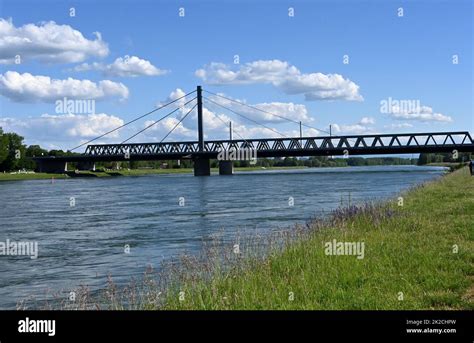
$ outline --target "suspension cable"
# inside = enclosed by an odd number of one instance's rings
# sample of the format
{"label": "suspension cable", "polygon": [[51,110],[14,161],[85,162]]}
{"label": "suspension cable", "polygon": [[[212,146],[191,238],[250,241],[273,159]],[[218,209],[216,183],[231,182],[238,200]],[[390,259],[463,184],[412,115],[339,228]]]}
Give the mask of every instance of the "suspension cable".
{"label": "suspension cable", "polygon": [[155,112],[172,104],[176,102],[181,99],[182,99],[195,92],[197,90],[193,90],[193,91],[186,94],[161,106],[142,115],[132,120],[101,135],[81,144],[77,146],[70,150],[68,151],[73,151],[83,146],[103,137],[124,127]]}
{"label": "suspension cable", "polygon": [[150,128],[161,121],[185,106],[196,99],[198,97],[194,97],[194,98],[188,101],[183,105],[177,108],[169,113],[163,117],[155,121],[154,122],[130,137],[120,143],[121,144],[123,144],[135,137],[146,130]]}
{"label": "suspension cable", "polygon": [[[250,143],[244,138],[232,127],[232,132],[233,132],[238,136],[244,141],[247,143]],[[211,110],[210,112],[211,114],[218,119],[225,125],[227,125],[227,123],[221,118],[216,114],[214,114]]]}
{"label": "suspension cable", "polygon": [[206,97],[202,97],[205,99],[231,112],[244,118],[257,124],[282,136],[287,138],[287,136],[281,133],[276,130],[258,122],[243,115],[237,112],[210,99]]}
{"label": "suspension cable", "polygon": [[178,121],[178,122],[166,135],[160,142],[161,143],[171,134],[182,121],[197,107],[197,103]]}
{"label": "suspension cable", "polygon": [[[204,90],[204,91],[215,96],[234,102],[252,109],[255,110],[281,118],[297,124],[301,124],[300,123],[300,122],[290,118],[279,115],[276,114],[257,107],[245,103],[225,96],[209,91],[205,89]],[[309,128],[329,134],[329,132],[303,123],[301,123],[302,126]]]}

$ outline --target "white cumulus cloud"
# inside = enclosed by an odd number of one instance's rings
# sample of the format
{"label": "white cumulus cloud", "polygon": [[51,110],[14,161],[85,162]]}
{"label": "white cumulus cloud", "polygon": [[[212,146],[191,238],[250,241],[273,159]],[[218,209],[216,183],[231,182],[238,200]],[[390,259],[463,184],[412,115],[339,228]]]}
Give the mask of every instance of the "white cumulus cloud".
{"label": "white cumulus cloud", "polygon": [[92,56],[101,58],[107,56],[109,52],[107,44],[103,41],[100,33],[94,32],[95,39],[86,39],[81,32],[68,25],[59,25],[52,21],[44,22],[37,24],[26,24],[20,27],[15,27],[11,19],[6,19],[0,18],[0,63],[5,64],[15,63],[16,56],[19,55],[22,62],[34,59],[44,62],[51,63],[76,63],[81,62]]}
{"label": "white cumulus cloud", "polygon": [[83,80],[79,80],[71,78],[63,79],[52,79],[48,76],[34,75],[27,73],[22,74],[12,71],[8,71],[4,74],[0,74],[0,94],[16,102],[34,103],[37,102],[52,102],[65,97],[73,99],[84,99],[99,100],[116,97],[122,99],[128,98],[129,92],[128,88],[123,84],[107,80],[103,80],[96,83],[87,79]]}
{"label": "white cumulus cloud", "polygon": [[365,125],[371,125],[375,124],[375,119],[371,117],[363,117],[362,119],[361,117],[360,124]]}
{"label": "white cumulus cloud", "polygon": [[213,62],[201,69],[196,70],[195,75],[207,83],[216,85],[229,84],[254,84],[258,83],[271,84],[288,94],[304,94],[306,100],[345,100],[360,101],[364,99],[359,93],[359,86],[350,80],[338,74],[309,73],[302,73],[299,69],[285,61],[275,60],[260,60],[247,63],[234,70],[231,66],[221,63]]}
{"label": "white cumulus cloud", "polygon": [[400,101],[396,101],[392,104],[390,99],[388,108],[385,106],[381,107],[381,113],[387,113],[389,117],[393,119],[402,120],[410,120],[424,122],[441,122],[450,123],[454,119],[447,115],[433,111],[433,108],[427,106],[423,106],[418,103],[415,105],[410,104],[412,103],[405,104]]}
{"label": "white cumulus cloud", "polygon": [[409,120],[425,122],[452,122],[453,120],[450,116],[440,113],[434,112],[432,108],[428,106],[418,106],[415,108],[403,108],[399,106],[392,106],[388,114],[391,118],[399,120]]}
{"label": "white cumulus cloud", "polygon": [[396,123],[392,124],[383,126],[388,129],[401,129],[412,128],[413,126],[412,124],[408,123]]}
{"label": "white cumulus cloud", "polygon": [[90,64],[88,63],[84,63],[74,68],[73,71],[80,71],[97,70],[102,72],[105,76],[112,77],[126,77],[149,76],[157,76],[166,74],[168,71],[159,69],[153,65],[147,60],[142,59],[136,56],[126,56],[117,58],[113,63],[107,64],[96,62]]}
{"label": "white cumulus cloud", "polygon": [[352,134],[368,134],[376,132],[373,126],[375,122],[374,118],[368,117],[363,117],[357,123],[353,124],[338,124],[336,123],[332,124],[332,130],[333,134],[341,135]]}
{"label": "white cumulus cloud", "polygon": [[163,101],[160,101],[156,103],[156,107],[160,107],[170,102],[175,101],[171,106],[176,107],[183,107],[187,101],[191,100],[195,95],[194,93],[187,97],[183,97],[187,94],[180,88],[176,88],[175,90],[171,92],[167,98]]}
{"label": "white cumulus cloud", "polygon": [[[0,126],[6,132],[15,132],[23,136],[28,144],[38,144],[47,148],[59,148],[65,150],[88,139],[93,138],[124,124],[123,120],[116,116],[103,113],[95,114],[46,114],[36,117],[20,118],[6,117],[0,118]],[[118,138],[120,129],[104,137],[104,140]]]}
{"label": "white cumulus cloud", "polygon": [[[286,103],[282,102],[258,103],[252,104],[244,100],[236,99],[221,93],[217,95],[212,95],[208,98],[216,103],[204,100],[207,106],[218,107],[215,103],[223,106],[234,112],[247,116],[254,120],[261,122],[279,122],[288,121],[284,118],[290,119],[293,121],[300,121],[306,124],[308,124],[313,121],[309,114],[307,107],[302,104],[297,104],[290,102]],[[220,106],[218,110],[223,110]]]}

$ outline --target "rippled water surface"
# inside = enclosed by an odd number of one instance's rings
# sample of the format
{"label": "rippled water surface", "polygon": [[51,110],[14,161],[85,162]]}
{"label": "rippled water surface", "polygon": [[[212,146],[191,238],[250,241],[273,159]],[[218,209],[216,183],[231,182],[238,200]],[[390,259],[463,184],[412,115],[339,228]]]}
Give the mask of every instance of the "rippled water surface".
{"label": "rippled water surface", "polygon": [[[38,241],[39,257],[33,260],[26,256],[0,256],[0,308],[14,308],[17,301],[31,295],[41,297],[46,291],[73,288],[81,283],[93,286],[102,285],[109,272],[116,280],[127,280],[132,276],[142,275],[147,265],[158,266],[161,260],[186,252],[193,253],[200,251],[203,241],[218,231],[231,241],[238,234],[264,233],[304,221],[314,215],[324,214],[340,205],[341,197],[346,204],[350,196],[352,202],[388,198],[413,185],[435,178],[444,172],[443,168],[406,166],[323,168],[298,170],[243,172],[230,176],[194,177],[190,175],[159,175],[131,177],[55,180],[41,180],[0,182],[0,241]],[[127,243],[131,249],[130,254],[124,254],[124,247]],[[289,206],[290,197],[294,198],[294,206]],[[76,206],[71,206],[71,196]]]}

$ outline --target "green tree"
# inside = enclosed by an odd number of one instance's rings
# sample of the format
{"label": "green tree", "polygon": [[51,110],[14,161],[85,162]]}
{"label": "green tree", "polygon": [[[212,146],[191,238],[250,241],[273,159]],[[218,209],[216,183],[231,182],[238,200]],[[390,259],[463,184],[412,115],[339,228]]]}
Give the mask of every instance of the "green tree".
{"label": "green tree", "polygon": [[420,153],[418,161],[418,165],[425,165],[429,163],[430,161],[429,154],[425,153]]}
{"label": "green tree", "polygon": [[1,162],[0,167],[0,171],[8,171],[15,170],[19,168],[23,168],[24,161],[26,148],[23,144],[23,137],[22,137],[15,133],[5,133],[2,135],[6,137],[7,157]]}
{"label": "green tree", "polygon": [[25,157],[21,160],[21,168],[24,168],[28,170],[35,170],[36,168],[36,164],[34,160],[32,159],[35,157],[47,156],[48,155],[48,151],[44,149],[43,149],[38,145],[31,145],[26,149],[25,153]]}
{"label": "green tree", "polygon": [[6,134],[3,133],[3,130],[0,126],[0,167],[2,164],[6,159],[8,155],[8,139],[6,135]]}

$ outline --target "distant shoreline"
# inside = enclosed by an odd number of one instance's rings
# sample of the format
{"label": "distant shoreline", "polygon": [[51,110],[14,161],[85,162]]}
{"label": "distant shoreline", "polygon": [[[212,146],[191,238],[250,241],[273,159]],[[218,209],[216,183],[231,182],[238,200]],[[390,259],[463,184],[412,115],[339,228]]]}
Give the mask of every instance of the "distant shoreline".
{"label": "distant shoreline", "polygon": [[[107,177],[130,176],[135,176],[177,174],[191,174],[194,170],[191,168],[167,169],[137,169],[103,170],[92,172],[94,171],[69,171],[66,173],[48,173],[20,172],[12,173],[10,172],[0,173],[0,181],[42,180],[49,179],[65,179],[78,177],[82,178],[93,177]],[[273,170],[300,170],[312,168],[346,168],[349,166],[339,167],[315,167],[295,166],[273,167],[266,167],[256,166],[254,167],[242,167],[234,168],[235,171],[250,171]],[[431,163],[422,166],[443,167],[447,167],[453,170],[458,168],[461,164],[457,163]],[[212,168],[211,172],[218,172],[218,168]],[[382,165],[375,165],[372,167],[379,166],[384,166]]]}
{"label": "distant shoreline", "polygon": [[[65,179],[79,177],[105,177],[128,176],[139,176],[165,174],[191,174],[194,170],[191,168],[169,169],[153,169],[121,169],[120,170],[92,171],[69,171],[66,173],[45,173],[23,172],[9,173],[11,172],[0,173],[0,181],[10,181],[33,180],[56,179]],[[309,167],[299,166],[294,167],[249,167],[235,168],[234,171],[246,171],[269,170],[281,170],[306,169]],[[212,168],[211,171],[218,172],[218,168]]]}

